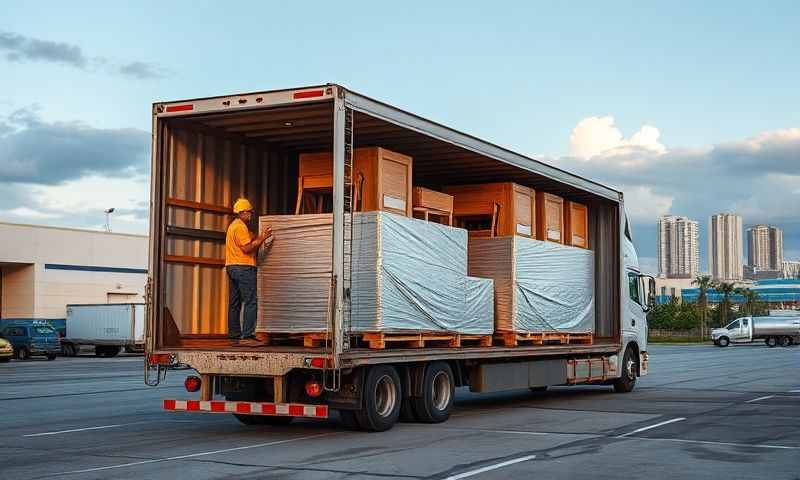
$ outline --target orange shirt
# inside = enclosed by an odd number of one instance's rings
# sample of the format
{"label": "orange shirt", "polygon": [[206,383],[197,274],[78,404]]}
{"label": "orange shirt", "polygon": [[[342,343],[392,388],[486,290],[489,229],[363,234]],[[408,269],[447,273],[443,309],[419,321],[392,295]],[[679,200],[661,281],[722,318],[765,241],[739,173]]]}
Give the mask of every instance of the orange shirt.
{"label": "orange shirt", "polygon": [[243,246],[248,244],[251,240],[250,232],[246,225],[241,219],[237,218],[229,225],[226,235],[225,265],[237,265],[256,266],[255,252],[252,254],[245,253],[242,249]]}

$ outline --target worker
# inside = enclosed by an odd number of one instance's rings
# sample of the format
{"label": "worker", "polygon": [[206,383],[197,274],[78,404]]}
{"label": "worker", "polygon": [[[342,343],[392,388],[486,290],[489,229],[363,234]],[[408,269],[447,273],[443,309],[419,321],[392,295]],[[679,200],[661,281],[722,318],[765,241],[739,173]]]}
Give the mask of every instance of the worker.
{"label": "worker", "polygon": [[[256,255],[259,247],[272,235],[271,228],[267,227],[264,232],[254,238],[248,227],[253,215],[253,208],[250,202],[245,198],[238,198],[234,204],[233,211],[236,217],[228,227],[226,235],[225,264],[229,282],[228,337],[243,346],[255,346],[259,344],[255,336],[255,331],[257,316],[256,289],[257,278],[256,271]],[[244,317],[243,326],[239,325],[242,306],[244,304]]]}

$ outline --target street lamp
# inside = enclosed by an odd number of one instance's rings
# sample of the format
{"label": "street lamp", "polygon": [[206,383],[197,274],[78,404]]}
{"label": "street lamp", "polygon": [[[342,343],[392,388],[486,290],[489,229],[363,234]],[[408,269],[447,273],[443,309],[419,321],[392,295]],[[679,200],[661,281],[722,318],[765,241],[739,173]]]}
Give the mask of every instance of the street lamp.
{"label": "street lamp", "polygon": [[113,207],[105,210],[105,228],[107,232],[111,232],[110,221],[110,214],[114,212],[115,209]]}

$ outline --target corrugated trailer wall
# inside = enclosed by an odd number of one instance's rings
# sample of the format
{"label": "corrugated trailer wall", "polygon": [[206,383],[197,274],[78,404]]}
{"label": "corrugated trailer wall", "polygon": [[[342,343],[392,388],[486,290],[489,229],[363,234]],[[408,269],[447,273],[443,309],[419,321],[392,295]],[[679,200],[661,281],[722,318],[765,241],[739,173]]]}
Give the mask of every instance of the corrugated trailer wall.
{"label": "corrugated trailer wall", "polygon": [[[166,240],[165,303],[181,335],[226,334],[227,280],[222,263],[224,259],[224,233],[233,216],[223,210],[231,208],[237,197],[244,196],[252,202],[257,214],[288,213],[290,200],[296,193],[291,191],[296,175],[296,162],[285,152],[268,150],[266,146],[204,131],[171,125],[166,128],[164,160],[168,176],[166,198],[166,222],[169,227],[198,230],[193,238],[184,231],[179,235],[168,232]],[[206,232],[212,232],[211,238],[201,238]],[[189,206],[185,201],[198,203],[193,207]]]}

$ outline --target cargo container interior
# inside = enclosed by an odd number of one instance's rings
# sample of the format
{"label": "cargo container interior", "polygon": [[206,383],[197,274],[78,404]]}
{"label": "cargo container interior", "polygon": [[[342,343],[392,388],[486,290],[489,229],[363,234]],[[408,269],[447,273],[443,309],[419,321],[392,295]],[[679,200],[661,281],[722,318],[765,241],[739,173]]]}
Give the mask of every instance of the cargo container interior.
{"label": "cargo container interior", "polygon": [[[297,197],[298,154],[306,152],[330,151],[333,147],[333,102],[329,100],[303,104],[241,111],[159,118],[156,124],[158,143],[154,146],[153,249],[154,303],[157,348],[219,348],[226,345],[227,281],[223,266],[225,229],[232,217],[230,207],[238,196],[251,199],[257,214],[293,214]],[[511,181],[585,204],[589,207],[590,248],[595,251],[595,306],[596,310],[595,343],[618,343],[620,301],[619,204],[614,201],[486,156],[394,123],[356,111],[353,115],[353,147],[380,146],[413,157],[413,185],[437,189],[446,185]],[[258,347],[269,350],[282,347]]]}

